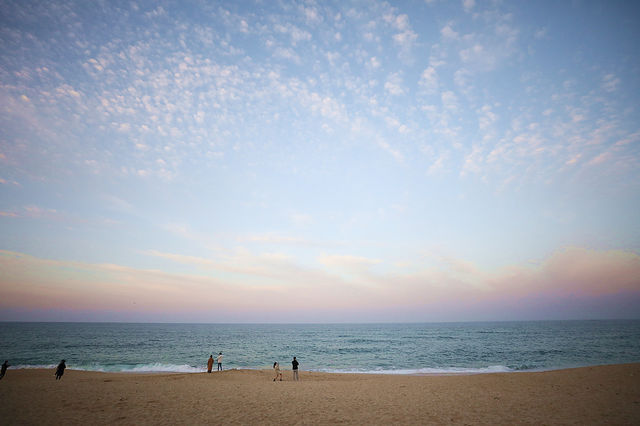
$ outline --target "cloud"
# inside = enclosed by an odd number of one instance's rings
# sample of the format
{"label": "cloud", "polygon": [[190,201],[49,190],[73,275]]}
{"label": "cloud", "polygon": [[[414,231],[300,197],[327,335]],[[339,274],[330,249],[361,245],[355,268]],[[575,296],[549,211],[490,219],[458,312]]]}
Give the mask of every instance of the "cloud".
{"label": "cloud", "polygon": [[443,172],[445,169],[445,164],[449,157],[449,153],[445,152],[436,159],[429,167],[427,171],[428,176],[429,175],[436,175]]}
{"label": "cloud", "polygon": [[0,213],[0,215],[6,217],[40,219],[50,219],[59,220],[68,219],[65,214],[56,210],[57,209],[45,208],[34,205],[23,206],[22,209],[16,210],[9,212],[5,211]]}
{"label": "cloud", "polygon": [[431,94],[435,93],[438,88],[438,78],[436,69],[432,66],[427,67],[422,73],[418,85],[424,89],[426,93]]}
{"label": "cloud", "polygon": [[480,31],[461,36],[452,30],[449,24],[440,31],[442,36],[445,40],[459,40],[459,47],[458,55],[466,68],[478,72],[487,72],[496,70],[509,58],[518,53],[518,41],[519,31],[512,23],[512,16],[508,14],[486,14],[484,20],[485,27]]}
{"label": "cloud", "polygon": [[[640,256],[635,252],[619,250],[599,251],[575,247],[570,247],[556,252],[542,264],[540,268],[529,273],[530,287],[522,285],[520,291],[525,291],[532,287],[555,294],[582,294],[594,296],[632,291],[640,291]],[[501,285],[506,286],[506,282]]]}
{"label": "cloud", "polygon": [[[6,251],[0,251],[0,263],[5,273],[0,281],[0,287],[3,293],[2,308],[18,307],[22,309],[105,310],[123,311],[136,310],[155,312],[166,310],[170,312],[187,309],[209,309],[213,307],[223,308],[226,303],[232,303],[239,295],[232,292],[230,286],[215,279],[188,275],[175,275],[153,270],[143,270],[108,264],[89,264],[77,262],[54,261]],[[200,300],[192,295],[208,293],[221,293],[213,300]]]}
{"label": "cloud", "polygon": [[462,0],[463,7],[465,12],[469,12],[474,8],[475,4],[475,0]]}
{"label": "cloud", "polygon": [[458,110],[458,99],[454,92],[450,91],[444,91],[441,95],[441,101],[444,109],[450,111],[454,112]]}
{"label": "cloud", "polygon": [[602,86],[604,91],[611,93],[616,91],[620,83],[620,79],[615,76],[615,74],[609,73],[611,74],[607,74],[603,77],[603,81]]}
{"label": "cloud", "polygon": [[409,21],[409,16],[405,14],[396,15],[393,11],[383,16],[384,21],[392,26],[397,32],[391,36],[394,43],[401,48],[400,53],[406,57],[410,52],[414,45],[418,37],[418,35],[412,28]]}
{"label": "cloud", "polygon": [[394,157],[396,161],[401,162],[405,159],[402,153],[398,150],[392,147],[387,141],[382,139],[378,139],[377,142],[378,146],[389,153]]}
{"label": "cloud", "polygon": [[[0,251],[0,290],[3,295],[0,304],[1,309],[60,309],[129,311],[133,310],[151,315],[159,312],[186,313],[194,310],[211,311],[222,309],[228,312],[265,312],[265,306],[277,306],[278,311],[293,315],[301,308],[319,312],[330,310],[374,311],[384,309],[401,311],[418,307],[425,309],[446,306],[448,317],[464,315],[464,306],[474,305],[477,312],[485,315],[527,300],[589,300],[592,306],[621,294],[638,296],[640,292],[640,257],[637,253],[619,250],[599,251],[580,248],[566,248],[537,263],[507,266],[493,271],[483,269],[471,262],[451,257],[436,257],[436,264],[409,272],[378,272],[373,268],[385,266],[383,260],[355,255],[322,254],[317,260],[322,269],[301,266],[290,256],[274,253],[255,254],[241,250],[213,258],[208,258],[150,251],[149,255],[172,262],[199,267],[188,274],[175,274],[156,270],[138,269],[117,265],[48,260],[10,251]],[[611,317],[630,313],[610,311]],[[216,295],[209,299],[205,294]],[[589,317],[585,310],[582,317]]]}
{"label": "cloud", "polygon": [[461,91],[467,93],[471,91],[472,87],[471,83],[472,73],[468,70],[463,68],[458,70],[454,74],[454,83],[459,87]]}
{"label": "cloud", "polygon": [[491,127],[497,120],[498,116],[494,113],[489,105],[485,105],[477,111],[478,115],[479,126],[480,130],[484,131]]}
{"label": "cloud", "polygon": [[315,24],[323,21],[323,18],[315,7],[301,7],[306,20],[309,23]]}
{"label": "cloud", "polygon": [[374,56],[369,59],[368,64],[372,69],[376,69],[380,67],[381,65],[380,61]]}
{"label": "cloud", "polygon": [[594,157],[594,158],[587,163],[590,166],[595,166],[600,165],[607,162],[611,160],[612,156],[613,155],[609,152],[603,152]]}
{"label": "cloud", "polygon": [[167,223],[162,226],[162,229],[171,233],[178,236],[188,240],[201,240],[202,236],[198,233],[192,230],[188,224],[182,223]]}
{"label": "cloud", "polygon": [[[608,301],[616,297],[631,297],[637,299],[640,295],[640,257],[637,253],[618,250],[597,251],[580,248],[565,248],[536,264],[507,266],[494,271],[485,270],[472,263],[454,258],[443,257],[433,266],[405,274],[393,274],[377,277],[381,295],[389,306],[420,307],[445,307],[451,317],[460,318],[468,307],[472,306],[475,314],[487,318],[502,318],[497,312],[520,305],[520,314],[510,315],[511,319],[525,319],[534,315],[538,306],[536,301],[546,300],[550,303],[566,303],[565,307],[572,310],[571,318],[590,318],[591,310],[581,310],[584,303],[598,308],[600,317],[637,317],[637,312],[628,311],[617,312]],[[555,313],[558,318],[567,317],[562,313]]]}
{"label": "cloud", "polygon": [[[3,185],[10,185],[18,187],[21,187],[22,185],[16,181],[14,180],[8,180],[1,178],[0,179],[0,184]],[[1,153],[0,155],[0,159],[2,159]]]}
{"label": "cloud", "polygon": [[[312,92],[303,100],[309,103],[308,104],[310,108],[314,113],[318,113],[324,117],[334,120],[338,122],[343,122],[347,121],[347,117],[346,110],[343,104],[330,96],[322,96],[320,93]],[[306,92],[303,96],[307,96]]]}
{"label": "cloud", "polygon": [[390,94],[394,96],[402,96],[405,92],[403,85],[402,78],[399,73],[391,73],[387,78],[387,80],[384,85],[385,90]]}
{"label": "cloud", "polygon": [[249,32],[249,26],[246,20],[242,19],[240,22],[240,31],[243,33],[248,34]]}
{"label": "cloud", "polygon": [[175,262],[183,264],[205,266],[209,267],[215,265],[215,262],[211,259],[194,256],[185,255],[170,253],[161,252],[156,250],[150,250],[145,253],[151,256],[167,259]]}
{"label": "cloud", "polygon": [[[240,242],[246,242],[275,245],[284,245],[314,247],[323,247],[335,245],[335,243],[328,242],[314,241],[298,237],[295,237],[271,232],[269,233],[254,234],[241,236],[236,239]],[[303,226],[313,220],[311,217],[307,218],[302,217],[297,219],[302,221],[300,226]],[[293,217],[294,223],[298,223]]]}
{"label": "cloud", "polygon": [[[400,7],[374,2],[370,8],[329,9],[311,3],[296,5],[287,11],[280,5],[265,8],[263,14],[222,11],[209,16],[211,25],[200,25],[157,8],[149,22],[157,33],[166,30],[170,36],[158,38],[136,31],[135,21],[148,10],[135,12],[112,30],[119,35],[101,44],[89,35],[82,42],[97,45],[87,49],[69,43],[69,54],[77,56],[85,79],[74,78],[66,63],[51,57],[32,66],[13,69],[11,80],[0,90],[1,103],[7,105],[8,121],[17,123],[13,138],[2,151],[11,161],[12,177],[21,180],[21,174],[55,176],[80,173],[154,180],[174,180],[197,171],[220,167],[259,149],[268,154],[256,162],[270,163],[276,155],[273,142],[294,135],[333,136],[315,145],[326,155],[353,139],[353,133],[342,131],[353,123],[382,123],[403,135],[403,152],[387,134],[374,141],[397,159],[411,155],[407,146],[419,146],[426,137],[436,143],[452,143],[461,155],[470,156],[473,143],[466,129],[468,116],[487,103],[501,120],[494,125],[493,140],[482,147],[485,154],[495,152],[491,168],[499,181],[508,167],[500,167],[497,154],[508,150],[497,141],[515,139],[508,128],[499,126],[518,113],[536,115],[536,96],[525,101],[515,98],[509,111],[500,112],[494,92],[473,84],[484,80],[480,72],[517,72],[522,62],[507,60],[520,54],[518,16],[503,12],[499,2],[479,11],[479,4],[462,0],[462,7],[473,15],[444,16],[434,34],[428,30],[424,20]],[[580,144],[568,141],[589,139],[587,129],[602,108],[609,122],[617,118],[618,141],[624,139],[630,118],[612,104],[626,76],[615,67],[597,74],[600,102],[578,91],[584,78],[580,77],[560,95],[578,104],[571,114],[576,126],[561,122],[565,105],[550,101],[545,129],[529,137],[554,146],[555,157],[548,156],[548,164],[562,165],[576,158]],[[393,58],[419,42],[427,51],[421,62],[399,64]],[[552,168],[516,156],[512,149],[510,159],[539,170],[529,176],[542,176]],[[624,163],[631,171],[629,152],[611,151],[605,164]],[[420,105],[425,95],[441,95],[442,108]],[[48,50],[49,40],[37,39],[39,50],[24,45],[26,55]],[[366,41],[358,36],[358,48],[346,34],[347,26],[358,30],[354,34],[371,34]],[[603,150],[584,152],[581,158],[586,164]],[[248,46],[267,45],[266,55],[255,54]],[[429,110],[429,120],[424,120],[419,111]],[[606,168],[593,169],[587,173],[606,173]],[[544,87],[544,82],[531,82],[530,87]],[[42,6],[40,11],[52,13],[51,7]],[[500,69],[507,62],[514,68]]]}
{"label": "cloud", "polygon": [[135,212],[135,208],[132,204],[125,200],[119,197],[112,195],[108,194],[104,194],[101,198],[102,198],[110,209],[115,211],[127,213],[131,213]]}
{"label": "cloud", "polygon": [[623,147],[630,144],[640,141],[640,131],[639,131],[628,135],[617,141],[614,146],[617,147]]}
{"label": "cloud", "polygon": [[453,24],[449,23],[443,27],[440,32],[442,36],[446,41],[446,39],[453,40],[457,40],[459,37],[459,33],[453,30],[452,25]]}
{"label": "cloud", "polygon": [[490,70],[494,69],[497,63],[497,57],[495,53],[492,49],[486,49],[481,43],[477,43],[469,47],[461,50],[459,54],[462,61],[467,64],[471,64],[479,67],[485,70]]}
{"label": "cloud", "polygon": [[145,15],[149,18],[155,18],[163,16],[165,16],[167,12],[166,12],[162,6],[158,6],[158,7],[151,11],[145,13]]}
{"label": "cloud", "polygon": [[310,33],[304,30],[302,30],[296,26],[292,24],[288,24],[282,25],[283,24],[278,24],[274,26],[274,30],[279,33],[287,34],[291,37],[291,41],[292,45],[296,45],[302,41],[309,41],[312,37]]}
{"label": "cloud", "polygon": [[418,37],[416,33],[411,30],[406,30],[402,32],[395,34],[393,37],[394,42],[406,49],[411,48],[413,44]]}
{"label": "cloud", "polygon": [[63,84],[55,89],[57,94],[60,97],[68,97],[76,99],[80,98],[83,95],[78,90],[74,89],[71,85],[67,84]]}
{"label": "cloud", "polygon": [[481,173],[483,169],[484,161],[484,150],[479,144],[474,144],[471,151],[465,155],[463,165],[460,172],[460,176],[464,177],[471,173]]}
{"label": "cloud", "polygon": [[360,256],[346,255],[325,255],[318,257],[318,262],[330,268],[337,268],[351,270],[356,270],[360,271],[365,270],[374,265],[382,263],[382,261],[378,259],[373,259]]}

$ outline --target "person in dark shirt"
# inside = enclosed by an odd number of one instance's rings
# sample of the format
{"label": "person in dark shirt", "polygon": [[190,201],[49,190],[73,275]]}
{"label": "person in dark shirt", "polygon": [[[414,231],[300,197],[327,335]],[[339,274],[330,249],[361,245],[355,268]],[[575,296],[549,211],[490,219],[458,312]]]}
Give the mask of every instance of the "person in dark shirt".
{"label": "person in dark shirt", "polygon": [[208,360],[207,365],[207,372],[210,373],[212,372],[213,363],[214,361],[212,356],[212,354]]}
{"label": "person in dark shirt", "polygon": [[297,360],[295,356],[294,355],[292,363],[293,377],[294,380],[297,381],[299,380],[298,371],[299,362]]}
{"label": "person in dark shirt", "polygon": [[7,369],[9,365],[7,360],[5,360],[5,361],[2,365],[0,371],[0,379],[1,379],[5,376]]}
{"label": "person in dark shirt", "polygon": [[55,373],[56,379],[57,380],[61,379],[62,376],[66,367],[65,360],[63,359],[58,365]]}

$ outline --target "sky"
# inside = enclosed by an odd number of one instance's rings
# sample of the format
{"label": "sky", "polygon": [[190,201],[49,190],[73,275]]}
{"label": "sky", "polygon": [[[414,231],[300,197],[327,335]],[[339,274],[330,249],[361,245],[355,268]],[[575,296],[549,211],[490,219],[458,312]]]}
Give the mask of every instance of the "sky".
{"label": "sky", "polygon": [[241,322],[396,322],[640,318],[640,43],[640,4],[630,1],[261,1],[0,1],[0,320],[41,321]]}

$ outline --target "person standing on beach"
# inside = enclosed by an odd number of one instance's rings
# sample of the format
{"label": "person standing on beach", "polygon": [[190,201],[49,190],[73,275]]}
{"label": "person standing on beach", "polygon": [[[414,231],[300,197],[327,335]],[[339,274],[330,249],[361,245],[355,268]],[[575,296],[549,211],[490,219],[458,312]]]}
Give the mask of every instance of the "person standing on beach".
{"label": "person standing on beach", "polygon": [[0,379],[1,379],[5,376],[8,366],[9,366],[8,361],[9,360],[5,360],[5,361],[2,365],[0,371]]}
{"label": "person standing on beach", "polygon": [[279,378],[279,381],[282,381],[282,374],[280,370],[279,364],[278,362],[274,362],[273,368],[274,368],[276,374],[274,379],[272,380],[275,381]]}
{"label": "person standing on beach", "polygon": [[209,360],[208,358],[207,367],[207,372],[210,373],[212,372],[213,362],[213,358],[211,353]]}
{"label": "person standing on beach", "polygon": [[222,352],[220,352],[217,358],[217,369],[218,371],[222,371],[222,363],[223,357]]}
{"label": "person standing on beach", "polygon": [[66,367],[65,360],[63,359],[58,365],[55,373],[56,379],[56,380],[60,380],[63,374]]}
{"label": "person standing on beach", "polygon": [[298,372],[298,368],[299,364],[295,356],[294,355],[292,363],[293,377],[294,380],[297,381],[299,380]]}

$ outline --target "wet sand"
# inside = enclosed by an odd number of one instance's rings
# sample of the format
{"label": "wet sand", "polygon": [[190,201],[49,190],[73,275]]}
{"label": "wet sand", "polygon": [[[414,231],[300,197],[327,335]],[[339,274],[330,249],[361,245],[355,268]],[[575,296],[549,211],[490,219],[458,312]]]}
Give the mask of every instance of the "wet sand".
{"label": "wet sand", "polygon": [[439,376],[364,375],[300,372],[300,382],[291,382],[291,371],[283,370],[285,381],[273,383],[273,371],[237,370],[192,374],[139,374],[86,372],[67,370],[61,381],[54,381],[54,370],[9,370],[0,383],[0,424],[191,424],[501,424],[640,424],[640,363],[634,364],[591,367],[543,372]]}

